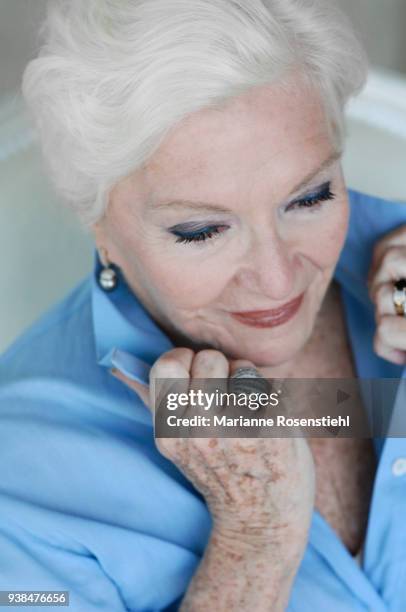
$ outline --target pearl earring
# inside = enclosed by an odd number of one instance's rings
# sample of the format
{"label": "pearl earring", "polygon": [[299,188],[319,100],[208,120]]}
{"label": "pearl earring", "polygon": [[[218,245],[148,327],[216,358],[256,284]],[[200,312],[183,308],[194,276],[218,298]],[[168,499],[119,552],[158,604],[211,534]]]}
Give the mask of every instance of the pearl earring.
{"label": "pearl earring", "polygon": [[98,280],[100,286],[103,290],[108,292],[114,290],[118,283],[118,276],[116,270],[116,266],[110,262],[109,262],[106,249],[101,248],[102,253],[100,254],[100,258],[104,267],[100,272]]}

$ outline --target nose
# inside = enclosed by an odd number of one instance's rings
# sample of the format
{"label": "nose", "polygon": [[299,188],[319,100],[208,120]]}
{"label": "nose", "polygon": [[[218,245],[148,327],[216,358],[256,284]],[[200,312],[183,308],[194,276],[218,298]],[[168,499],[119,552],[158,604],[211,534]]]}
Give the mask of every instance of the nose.
{"label": "nose", "polygon": [[239,288],[244,288],[245,291],[267,297],[271,302],[286,301],[295,296],[295,266],[296,256],[289,245],[273,232],[270,236],[268,231],[266,236],[259,237],[258,234],[244,254],[239,268],[234,279]]}

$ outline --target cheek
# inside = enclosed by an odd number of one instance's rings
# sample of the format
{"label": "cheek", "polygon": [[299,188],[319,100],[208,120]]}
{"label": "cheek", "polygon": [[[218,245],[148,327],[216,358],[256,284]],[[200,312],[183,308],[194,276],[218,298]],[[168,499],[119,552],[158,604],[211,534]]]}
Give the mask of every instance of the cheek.
{"label": "cheek", "polygon": [[[218,257],[209,255],[205,247],[201,248],[187,245],[163,245],[160,241],[145,238],[149,231],[142,230],[142,223],[138,222],[135,227],[130,225],[120,227],[116,233],[115,246],[116,261],[121,265],[134,290],[143,296],[148,295],[156,303],[164,304],[169,308],[190,310],[202,308],[216,300],[230,280],[228,271],[232,266],[219,265]],[[235,259],[234,254],[228,253],[230,259]]]}
{"label": "cheek", "polygon": [[180,253],[175,257],[158,257],[154,254],[147,255],[142,263],[143,274],[150,287],[163,302],[170,303],[174,308],[195,309],[201,308],[215,301],[229,281],[226,266],[219,266],[217,260],[215,264],[207,260],[203,253],[200,258],[194,253],[192,257],[189,253],[193,248],[183,244],[184,255]]}
{"label": "cheek", "polygon": [[332,207],[331,212],[322,219],[320,223],[316,223],[309,232],[306,232],[306,249],[302,249],[318,268],[327,269],[335,266],[339,257],[344,244],[347,233],[349,217],[348,202],[336,202],[337,206]]}

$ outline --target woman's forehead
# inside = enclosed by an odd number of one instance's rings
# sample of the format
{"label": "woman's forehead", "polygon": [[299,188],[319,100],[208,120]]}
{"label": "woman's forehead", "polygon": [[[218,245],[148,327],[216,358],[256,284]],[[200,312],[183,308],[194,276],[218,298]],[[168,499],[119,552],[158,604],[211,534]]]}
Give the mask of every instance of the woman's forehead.
{"label": "woman's forehead", "polygon": [[234,100],[221,111],[208,109],[196,113],[178,124],[172,131],[144,167],[144,179],[152,186],[157,194],[173,189],[175,180],[180,184],[196,185],[201,181],[225,182],[238,181],[238,177],[259,177],[263,174],[286,172],[284,168],[288,162],[294,173],[296,167],[305,174],[309,164],[309,171],[328,156],[333,148],[326,123],[324,110],[316,94],[300,97],[296,89],[294,97],[285,91],[267,86],[267,90],[255,91],[243,99]]}

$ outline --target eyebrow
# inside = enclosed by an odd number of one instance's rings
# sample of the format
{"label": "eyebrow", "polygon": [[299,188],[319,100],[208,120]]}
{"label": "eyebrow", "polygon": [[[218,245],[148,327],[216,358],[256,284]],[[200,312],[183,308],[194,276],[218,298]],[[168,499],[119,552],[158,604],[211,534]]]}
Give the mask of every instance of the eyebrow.
{"label": "eyebrow", "polygon": [[[167,208],[175,209],[182,208],[189,208],[212,211],[223,213],[229,213],[230,210],[214,203],[176,199],[177,200],[152,205],[152,208],[156,209]],[[341,158],[343,151],[334,151],[319,167],[313,170],[300,181],[300,183],[293,188],[288,195],[289,196],[307,186],[313,178],[329,167],[336,161]]]}

